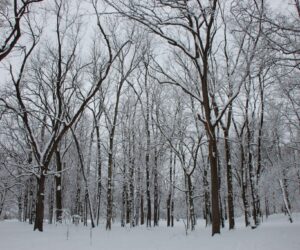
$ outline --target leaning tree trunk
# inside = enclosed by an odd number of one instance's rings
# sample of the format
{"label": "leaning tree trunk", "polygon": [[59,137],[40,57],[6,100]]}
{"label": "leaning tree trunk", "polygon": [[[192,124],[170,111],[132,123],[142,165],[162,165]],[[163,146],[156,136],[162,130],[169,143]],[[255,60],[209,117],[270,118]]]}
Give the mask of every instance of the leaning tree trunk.
{"label": "leaning tree trunk", "polygon": [[293,221],[290,209],[291,209],[289,199],[288,201],[287,192],[287,188],[286,188],[284,183],[281,178],[280,180],[279,178],[279,184],[282,191],[282,194],[285,208],[289,218],[290,223],[293,223]]}
{"label": "leaning tree trunk", "polygon": [[[73,129],[71,129],[71,130],[74,140],[76,148],[79,158],[79,162],[85,187],[85,211],[86,221],[87,219],[87,215],[88,211],[90,213],[91,227],[94,228],[95,226],[92,206],[91,197],[89,192],[88,181],[85,173],[84,166],[84,161],[81,149],[80,150],[80,145],[78,140]],[[87,225],[87,222],[86,223]]]}

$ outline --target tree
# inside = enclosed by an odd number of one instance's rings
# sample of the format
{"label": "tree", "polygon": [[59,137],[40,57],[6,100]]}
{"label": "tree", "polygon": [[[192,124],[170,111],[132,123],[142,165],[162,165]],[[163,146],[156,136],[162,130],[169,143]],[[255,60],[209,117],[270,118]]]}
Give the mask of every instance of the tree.
{"label": "tree", "polygon": [[[127,42],[120,47],[118,51],[113,54],[111,43],[106,34],[99,19],[98,22],[99,31],[103,38],[103,45],[107,51],[107,55],[103,59],[107,62],[99,67],[100,74],[96,83],[86,85],[87,88],[83,96],[78,95],[78,91],[82,86],[82,70],[86,68],[87,64],[82,63],[76,65],[79,56],[78,51],[78,47],[80,31],[80,25],[75,27],[69,24],[77,24],[73,22],[78,18],[78,13],[68,17],[65,23],[63,18],[67,16],[68,5],[62,1],[55,1],[53,10],[56,16],[56,48],[46,48],[46,53],[44,58],[35,57],[38,63],[32,62],[35,67],[33,73],[33,85],[28,81],[31,75],[27,71],[26,65],[38,41],[38,37],[32,30],[32,43],[30,48],[23,51],[24,56],[20,70],[17,79],[11,70],[12,81],[14,86],[14,90],[11,97],[10,95],[0,99],[7,107],[19,116],[25,129],[27,138],[30,144],[33,153],[34,163],[37,167],[36,177],[38,185],[36,209],[36,215],[34,229],[43,230],[44,207],[45,183],[47,174],[52,157],[56,151],[59,144],[62,139],[78,120],[88,104],[92,99],[108,76],[113,63],[115,59]],[[47,133],[41,141],[34,131],[36,124],[42,121],[41,117],[37,116],[30,110],[37,109],[42,117],[46,116],[45,122],[41,123],[47,128]],[[74,38],[68,41],[66,34],[74,28],[76,31]],[[28,97],[31,93],[35,98],[38,105],[34,105]],[[45,67],[51,64],[52,68]]]}
{"label": "tree", "polygon": [[[117,81],[116,102],[115,100],[114,111],[112,116],[112,120],[107,114],[106,118],[108,122],[109,126],[109,132],[108,155],[108,166],[107,189],[107,206],[106,225],[106,229],[109,230],[111,229],[112,216],[113,210],[113,178],[114,156],[114,140],[118,119],[119,107],[122,90],[124,84],[131,74],[138,66],[142,58],[140,54],[140,45],[138,40],[133,46],[131,42],[124,50],[119,53],[117,59],[118,59],[117,76],[121,79]],[[128,41],[132,41],[134,37],[134,28],[133,31],[128,34]],[[115,37],[114,42],[115,46],[118,48],[119,41]],[[112,77],[111,82],[115,81]]]}
{"label": "tree", "polygon": [[12,4],[7,0],[0,1],[0,18],[1,38],[0,43],[1,41],[0,48],[0,62],[9,55],[16,46],[18,42],[22,35],[22,28],[23,20],[30,18],[30,9],[32,5],[35,5],[35,3],[41,2],[44,0],[26,0],[24,1],[14,0]]}

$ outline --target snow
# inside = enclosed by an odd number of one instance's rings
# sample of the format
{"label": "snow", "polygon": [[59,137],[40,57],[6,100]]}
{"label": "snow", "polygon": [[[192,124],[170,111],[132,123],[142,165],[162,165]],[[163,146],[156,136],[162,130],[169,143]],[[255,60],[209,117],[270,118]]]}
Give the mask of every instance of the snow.
{"label": "snow", "polygon": [[210,228],[205,228],[204,221],[199,221],[195,231],[185,235],[184,223],[180,221],[176,223],[174,228],[167,228],[163,221],[159,227],[153,228],[147,228],[144,226],[133,228],[121,228],[119,224],[113,225],[112,231],[105,231],[104,225],[92,230],[92,238],[90,229],[81,225],[78,226],[70,225],[68,230],[68,225],[49,225],[45,223],[45,229],[43,233],[32,231],[32,225],[15,221],[4,221],[0,222],[0,249],[7,250],[48,250],[52,249],[65,250],[87,250],[91,249],[112,250],[183,250],[193,250],[197,249],[214,250],[251,250],[255,249],[264,250],[300,250],[300,214],[294,214],[295,222],[292,224],[288,222],[288,217],[281,215],[273,215],[258,228],[254,230],[244,227],[242,218],[237,220],[237,228],[233,231],[223,230],[221,235],[211,237],[211,232]]}

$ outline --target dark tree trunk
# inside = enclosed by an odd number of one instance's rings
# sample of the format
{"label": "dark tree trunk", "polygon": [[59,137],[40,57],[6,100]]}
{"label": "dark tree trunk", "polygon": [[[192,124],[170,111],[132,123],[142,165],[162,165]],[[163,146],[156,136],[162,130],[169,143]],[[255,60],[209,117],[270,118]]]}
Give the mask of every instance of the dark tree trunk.
{"label": "dark tree trunk", "polygon": [[[135,209],[135,224],[136,226],[139,225],[140,215],[141,207],[142,191],[141,193],[142,186],[141,188],[142,183],[141,178],[141,173],[140,164],[138,164],[137,175],[137,188],[136,197],[135,204],[136,202]],[[141,159],[141,154],[140,157]]]}
{"label": "dark tree trunk", "polygon": [[170,150],[170,154],[169,171],[169,191],[167,199],[167,225],[168,227],[171,226],[171,210],[172,198],[173,180],[173,171],[172,167],[173,161],[173,157],[172,150]]}
{"label": "dark tree trunk", "polygon": [[134,203],[135,205],[134,196],[134,165],[132,165],[130,169],[130,175],[129,192],[129,198],[130,216],[130,224],[133,228],[135,225],[135,218],[134,214],[135,208]]}
{"label": "dark tree trunk", "polygon": [[147,227],[151,227],[151,203],[150,186],[150,132],[148,128],[147,133],[147,137],[146,162],[146,191],[147,209],[147,214],[146,219]]}
{"label": "dark tree trunk", "polygon": [[[224,228],[225,227],[224,216],[222,200],[221,187],[222,185],[221,180],[222,182],[221,175],[221,168],[220,159],[221,158],[217,157],[218,167],[218,183],[219,201],[220,217],[220,223],[222,228]],[[219,128],[218,130],[218,136],[216,137],[220,138],[219,133]]]}
{"label": "dark tree trunk", "polygon": [[172,187],[171,200],[171,225],[173,228],[174,224],[174,209],[175,205],[174,204],[175,190],[175,186],[176,182],[175,184],[176,167],[176,156],[174,153],[173,164],[173,172],[172,185],[171,189]]}
{"label": "dark tree trunk", "polygon": [[[96,220],[97,226],[99,225],[100,215],[101,205],[101,201],[102,183],[102,170],[101,147],[100,136],[100,132],[98,124],[96,126],[97,150],[97,175],[98,173],[97,180],[97,196],[96,200],[97,200]],[[97,122],[96,120],[95,122]]]}
{"label": "dark tree trunk", "polygon": [[55,153],[56,163],[56,169],[57,173],[55,175],[55,194],[56,208],[55,212],[56,210],[55,216],[56,214],[56,222],[62,222],[62,212],[63,214],[62,207],[62,165],[60,152],[58,149]]}
{"label": "dark tree trunk", "polygon": [[[106,224],[106,228],[107,230],[111,230],[112,216],[112,212],[113,206],[112,201],[113,203],[112,196],[112,178],[113,172],[113,158],[112,151],[111,151],[113,147],[111,146],[110,148],[108,164],[108,171],[107,190],[107,205]],[[113,139],[114,138],[110,137],[110,145],[113,145]]]}
{"label": "dark tree trunk", "polygon": [[131,205],[130,200],[129,196],[130,197],[127,185],[126,188],[126,193],[125,197],[126,203],[125,201],[126,209],[126,224],[130,224],[131,218]]}
{"label": "dark tree trunk", "polygon": [[225,148],[225,158],[227,169],[226,167],[227,177],[227,194],[228,210],[229,226],[229,230],[234,229],[235,225],[234,214],[233,192],[232,177],[231,155],[230,151],[229,136],[227,129],[224,130]]}
{"label": "dark tree trunk", "polygon": [[1,194],[0,192],[0,216],[1,216],[4,206],[6,197],[7,191],[6,187],[3,188],[5,188]]}
{"label": "dark tree trunk", "polygon": [[48,201],[49,210],[48,219],[48,223],[51,224],[53,223],[53,219],[54,205],[54,187],[53,182],[51,177],[50,186],[50,191]]}
{"label": "dark tree trunk", "polygon": [[20,187],[18,197],[17,199],[18,203],[18,220],[21,221],[22,221],[23,207],[22,196],[22,192]]}
{"label": "dark tree trunk", "polygon": [[33,176],[29,178],[29,208],[28,210],[29,224],[33,224],[33,222],[35,218],[35,207],[36,205],[34,193],[35,187],[35,180]]}
{"label": "dark tree trunk", "polygon": [[209,134],[209,155],[211,171],[211,195],[212,217],[212,235],[221,233],[220,232],[220,218],[219,197],[219,190],[218,171],[217,150],[217,141],[215,135],[214,129],[210,128],[208,132]]}
{"label": "dark tree trunk", "polygon": [[168,196],[166,204],[167,202],[167,225],[168,227],[171,226],[171,195],[169,192]]}
{"label": "dark tree trunk", "polygon": [[144,195],[142,194],[141,194],[140,198],[141,196],[140,203],[140,212],[141,210],[140,214],[141,216],[140,220],[142,226],[145,222],[144,221],[144,216],[145,218],[144,213]]}
{"label": "dark tree trunk", "polygon": [[82,220],[83,219],[83,215],[81,210],[81,179],[80,168],[78,165],[77,169],[77,173],[76,186],[77,187],[76,190],[76,194],[74,208],[75,214],[81,216]]}
{"label": "dark tree trunk", "polygon": [[154,226],[158,226],[159,214],[159,199],[158,182],[158,153],[156,149],[154,151],[155,156],[154,157],[154,207],[153,212]]}
{"label": "dark tree trunk", "polygon": [[248,184],[247,186],[248,179],[247,176],[247,172],[245,168],[245,159],[244,148],[242,144],[240,145],[241,161],[241,175],[242,197],[244,209],[245,223],[246,227],[250,225],[249,218],[249,208],[248,197],[247,192],[248,194],[247,188]]}
{"label": "dark tree trunk", "polygon": [[84,202],[83,217],[83,222],[84,226],[88,226],[88,196],[86,190],[85,191]]}
{"label": "dark tree trunk", "polygon": [[[27,179],[26,183],[23,201],[23,222],[26,222],[28,217],[28,208],[29,192],[29,182]],[[0,215],[1,217],[1,212]],[[1,202],[1,198],[0,200]]]}
{"label": "dark tree trunk", "polygon": [[[37,188],[36,205],[36,215],[34,225],[34,230],[37,230],[41,232],[43,231],[43,227],[44,211],[44,206],[45,188],[45,176],[42,170],[41,176],[38,178],[37,179],[37,184],[38,190]],[[42,167],[41,169],[43,169]]]}
{"label": "dark tree trunk", "polygon": [[[256,186],[258,189],[262,168],[262,138],[263,134],[264,114],[265,105],[264,100],[264,81],[259,73],[260,98],[261,106],[260,118],[259,125],[258,137],[257,156],[257,161],[256,180]],[[257,190],[256,205],[257,209],[259,214],[262,215],[260,205],[260,200],[258,195],[258,191]]]}
{"label": "dark tree trunk", "polygon": [[[208,174],[207,169],[207,164],[204,163],[204,172],[203,177],[204,195],[204,204],[205,208],[204,211],[204,215],[206,222],[206,226],[211,225],[212,220],[211,215],[211,208],[210,199],[209,188],[209,184],[207,174]],[[203,154],[201,149],[202,156],[203,158]]]}

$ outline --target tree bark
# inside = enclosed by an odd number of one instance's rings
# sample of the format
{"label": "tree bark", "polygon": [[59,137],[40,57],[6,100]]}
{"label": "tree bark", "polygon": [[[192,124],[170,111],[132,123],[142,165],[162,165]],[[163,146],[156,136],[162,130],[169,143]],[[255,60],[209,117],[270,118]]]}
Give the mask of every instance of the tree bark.
{"label": "tree bark", "polygon": [[97,123],[99,121],[94,121],[96,122],[96,128],[95,126],[96,131],[97,147],[97,187],[97,199],[96,197],[97,203],[96,213],[97,215],[96,220],[97,226],[99,225],[100,215],[101,205],[101,201],[102,183],[102,166],[101,151],[100,132],[99,126]]}
{"label": "tree bark", "polygon": [[56,171],[57,173],[55,175],[55,192],[56,198],[55,196],[56,206],[56,214],[55,212],[56,218],[56,222],[62,223],[62,212],[63,214],[62,207],[62,176],[61,178],[62,172],[62,165],[60,151],[58,150],[57,149],[55,153],[56,165]]}
{"label": "tree bark", "polygon": [[[34,231],[37,230],[41,232],[43,231],[43,227],[44,211],[44,206],[45,188],[45,176],[42,170],[41,176],[38,178],[37,179],[37,184],[38,190],[37,188],[36,207],[36,215],[34,225]],[[43,169],[42,166],[41,169]]]}
{"label": "tree bark", "polygon": [[227,129],[224,130],[225,156],[227,177],[227,194],[228,210],[229,226],[229,230],[234,229],[235,225],[234,214],[233,192],[232,177],[231,155],[230,151],[229,136]]}
{"label": "tree bark", "polygon": [[158,226],[159,216],[159,199],[158,182],[158,153],[156,148],[154,154],[154,197],[153,218],[154,226]]}

